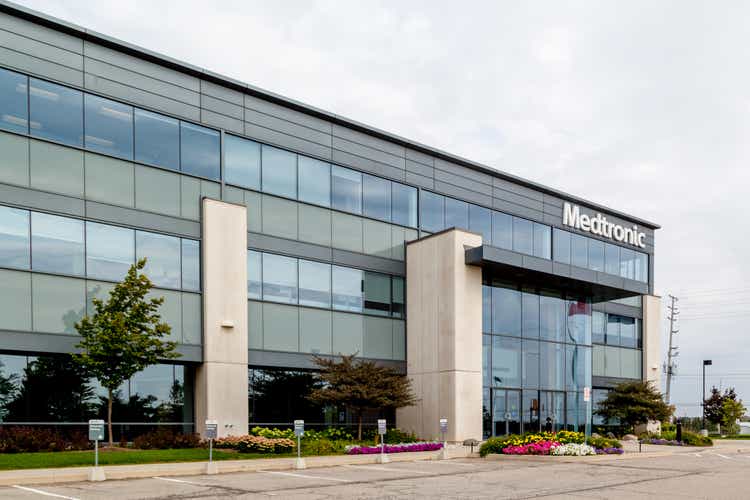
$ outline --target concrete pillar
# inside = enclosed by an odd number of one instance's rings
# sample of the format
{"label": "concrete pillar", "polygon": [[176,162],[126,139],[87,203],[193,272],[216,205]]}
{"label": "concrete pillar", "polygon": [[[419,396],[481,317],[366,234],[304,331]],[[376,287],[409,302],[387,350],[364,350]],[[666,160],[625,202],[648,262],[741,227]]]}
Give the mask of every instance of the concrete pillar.
{"label": "concrete pillar", "polygon": [[661,297],[650,295],[644,295],[642,304],[643,310],[642,330],[643,340],[643,359],[642,363],[643,379],[648,381],[652,381],[657,389],[661,390],[661,364],[662,360],[661,353],[661,320],[662,316]]}
{"label": "concrete pillar", "polygon": [[397,410],[397,425],[426,439],[440,439],[439,418],[448,418],[448,441],[459,442],[469,438],[482,439],[482,273],[480,267],[465,265],[465,248],[479,246],[483,243],[480,235],[459,230],[449,230],[408,243],[406,253],[407,281],[407,371],[419,401],[416,406]]}
{"label": "concrete pillar", "polygon": [[245,207],[205,198],[202,203],[202,242],[203,338],[203,364],[196,370],[195,400],[196,431],[202,434],[205,420],[218,420],[218,437],[248,434],[248,351],[247,282],[247,227]]}

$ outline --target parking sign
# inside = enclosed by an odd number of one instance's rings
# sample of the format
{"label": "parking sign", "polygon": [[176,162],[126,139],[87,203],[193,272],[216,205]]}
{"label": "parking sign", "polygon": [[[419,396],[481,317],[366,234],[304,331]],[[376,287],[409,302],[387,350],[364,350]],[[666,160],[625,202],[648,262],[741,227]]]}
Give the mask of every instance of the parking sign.
{"label": "parking sign", "polygon": [[381,436],[386,434],[386,420],[384,419],[378,419],[378,432]]}
{"label": "parking sign", "polygon": [[208,439],[216,439],[218,431],[218,422],[215,420],[205,420],[205,437]]}
{"label": "parking sign", "polygon": [[304,420],[294,420],[294,435],[298,437],[302,437],[304,434]]}
{"label": "parking sign", "polygon": [[104,441],[104,420],[93,419],[88,421],[89,440],[96,441]]}

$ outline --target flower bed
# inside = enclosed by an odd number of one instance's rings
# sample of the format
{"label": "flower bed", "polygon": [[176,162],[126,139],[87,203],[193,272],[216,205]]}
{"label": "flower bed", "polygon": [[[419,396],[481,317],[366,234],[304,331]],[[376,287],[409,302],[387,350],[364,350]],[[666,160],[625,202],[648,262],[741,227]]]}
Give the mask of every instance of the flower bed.
{"label": "flower bed", "polygon": [[659,445],[676,446],[681,446],[684,444],[676,440],[670,440],[659,438],[652,438],[650,439],[646,439],[642,441],[645,444]]}
{"label": "flower bed", "polygon": [[218,439],[215,443],[217,448],[231,448],[243,453],[250,453],[254,452],[261,453],[287,453],[292,451],[296,445],[293,440],[285,438],[268,438],[260,436],[245,435],[243,436],[230,436]]}
{"label": "flower bed", "polygon": [[[443,448],[443,444],[439,442],[420,442],[416,443],[403,443],[394,445],[390,444],[385,444],[385,453],[415,452],[428,451],[435,451]],[[346,454],[352,455],[365,454],[378,454],[382,451],[381,446],[360,446],[355,445],[346,447]]]}
{"label": "flower bed", "polygon": [[585,456],[596,455],[596,449],[586,444],[573,443],[569,443],[557,446],[553,446],[550,450],[550,454],[556,456]]}
{"label": "flower bed", "polygon": [[597,455],[610,454],[621,454],[625,453],[623,448],[615,447],[609,447],[607,448],[595,448],[596,452]]}
{"label": "flower bed", "polygon": [[538,442],[530,443],[522,445],[511,445],[502,449],[502,454],[513,455],[549,455],[552,449],[562,446],[559,442],[553,441],[542,441]]}

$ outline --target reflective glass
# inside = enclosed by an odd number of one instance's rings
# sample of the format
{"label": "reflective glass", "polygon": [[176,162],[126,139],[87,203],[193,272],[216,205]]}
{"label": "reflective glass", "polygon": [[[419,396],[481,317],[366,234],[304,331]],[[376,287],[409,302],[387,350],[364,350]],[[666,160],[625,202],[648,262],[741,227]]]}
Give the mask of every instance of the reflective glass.
{"label": "reflective glass", "polygon": [[417,227],[417,189],[413,187],[393,182],[392,185],[392,223],[410,227]]}
{"label": "reflective glass", "polygon": [[522,253],[529,255],[533,255],[533,223],[529,220],[513,217],[513,250]]}
{"label": "reflective glass", "polygon": [[612,244],[606,243],[605,246],[605,272],[609,274],[619,275],[620,267],[620,247]]}
{"label": "reflective glass", "polygon": [[75,146],[83,146],[83,97],[82,92],[40,80],[30,78],[30,93],[29,97],[30,117],[30,131],[31,135]]}
{"label": "reflective glass", "polygon": [[592,330],[591,305],[589,301],[583,300],[578,301],[574,300],[566,301],[567,311],[566,325],[567,333],[565,341],[571,343],[588,345],[591,344]]}
{"label": "reflective glass", "polygon": [[364,312],[371,314],[386,316],[390,315],[391,297],[391,287],[390,276],[384,274],[369,272],[365,272],[364,277]]}
{"label": "reflective glass", "polygon": [[588,263],[589,269],[596,271],[604,272],[605,268],[605,243],[599,240],[589,239],[588,242]]}
{"label": "reflective glass", "polygon": [[360,270],[336,266],[332,266],[333,309],[356,312],[362,312],[363,308],[363,284],[364,272]]}
{"label": "reflective glass", "polygon": [[444,207],[445,199],[443,196],[426,191],[422,191],[420,197],[420,226],[426,231],[433,232],[442,231],[445,227]]}
{"label": "reflective glass", "polygon": [[32,238],[32,270],[83,276],[85,267],[84,244],[84,222],[79,220],[40,213],[32,212],[31,218]]}
{"label": "reflective glass", "polygon": [[635,279],[635,253],[632,249],[622,248],[620,250],[620,276],[624,278],[631,279]]}
{"label": "reflective glass", "polygon": [[493,211],[492,216],[492,245],[504,249],[513,249],[513,217],[504,213]]}
{"label": "reflective glass", "polygon": [[463,201],[445,197],[445,227],[449,228],[453,227],[463,229],[469,229],[469,204]]}
{"label": "reflective glass", "polygon": [[4,69],[0,69],[0,129],[24,133],[28,133],[28,78],[24,75],[9,71]]}
{"label": "reflective glass", "polygon": [[642,282],[647,283],[649,271],[648,270],[648,254],[640,252],[636,252],[635,259],[635,279]]}
{"label": "reflective glass", "polygon": [[381,178],[363,174],[363,215],[385,221],[390,221],[391,215],[391,182]]}
{"label": "reflective glass", "polygon": [[524,337],[529,338],[539,338],[540,332],[540,319],[539,321],[540,307],[539,296],[533,293],[528,293],[524,292],[522,295],[522,332]]}
{"label": "reflective glass", "polygon": [[278,255],[264,253],[263,256],[263,299],[276,302],[295,304],[298,302],[298,278],[297,259]]}
{"label": "reflective glass", "polygon": [[90,222],[86,222],[86,269],[87,277],[104,280],[115,281],[122,281],[130,267],[135,261],[135,230]]}
{"label": "reflective glass", "polygon": [[505,288],[493,287],[492,292],[493,314],[493,334],[513,336],[521,336],[521,292]]}
{"label": "reflective glass", "polygon": [[636,327],[635,325],[636,321],[635,318],[629,317],[620,317],[620,346],[633,348],[637,347]]}
{"label": "reflective glass", "polygon": [[160,166],[176,170],[180,169],[180,142],[179,121],[175,119],[136,108],[134,112],[135,122],[135,161],[148,164]]}
{"label": "reflective glass", "polygon": [[551,238],[551,227],[534,222],[534,251],[533,255],[540,258],[549,259],[551,258],[552,247]]}
{"label": "reflective glass", "polygon": [[543,368],[540,370],[540,387],[543,389],[558,390],[563,390],[565,385],[565,344],[546,342],[540,342],[540,363]]}
{"label": "reflective glass", "polygon": [[181,171],[190,174],[215,180],[220,180],[220,135],[218,131],[186,122],[180,122]]}
{"label": "reflective glass", "polygon": [[307,306],[329,308],[331,307],[331,265],[327,264],[299,259],[299,304]]}
{"label": "reflective glass", "polygon": [[553,231],[553,243],[554,261],[570,265],[570,258],[571,244],[570,240],[571,234],[568,232],[560,230],[555,228]]}
{"label": "reflective glass", "polygon": [[262,278],[261,280],[262,272],[262,254],[259,252],[248,250],[247,254],[248,284],[248,298],[260,300],[262,297]]}
{"label": "reflective glass", "polygon": [[85,147],[90,150],[129,160],[133,160],[133,107],[86,93],[84,97],[85,113]]}
{"label": "reflective glass", "polygon": [[469,227],[470,231],[482,234],[483,242],[488,243],[492,242],[492,217],[490,209],[471,204],[469,207]]}
{"label": "reflective glass", "polygon": [[321,206],[330,207],[331,199],[331,165],[325,162],[299,155],[298,159],[299,165],[299,200]]}
{"label": "reflective glass", "polygon": [[565,337],[565,319],[566,315],[565,306],[565,301],[558,297],[542,295],[540,298],[540,335],[543,340],[564,341]]}
{"label": "reflective glass", "polygon": [[332,207],[336,209],[351,213],[358,214],[362,214],[362,174],[352,170],[334,165],[331,172],[332,180]]}
{"label": "reflective glass", "polygon": [[523,388],[538,388],[540,379],[540,362],[539,341],[523,340]]}
{"label": "reflective glass", "polygon": [[615,346],[620,345],[620,317],[616,315],[609,314],[607,317],[606,344]]}
{"label": "reflective glass", "polygon": [[484,285],[482,287],[483,300],[482,309],[482,315],[483,327],[482,331],[485,333],[492,333],[492,287]]}
{"label": "reflective glass", "polygon": [[521,340],[494,336],[492,350],[492,385],[498,387],[521,387],[521,367],[522,363]]}
{"label": "reflective glass", "polygon": [[180,288],[180,276],[181,272],[180,259],[180,239],[176,237],[141,231],[136,231],[136,252],[137,260],[146,257],[147,261],[143,272],[157,287]]}
{"label": "reflective glass", "polygon": [[607,326],[607,321],[606,314],[602,312],[598,311],[592,311],[592,342],[597,343],[605,343],[605,338]]}
{"label": "reflective glass", "polygon": [[261,156],[259,143],[227,134],[224,139],[225,179],[227,183],[233,184],[255,190],[260,190]]}
{"label": "reflective glass", "polygon": [[29,228],[30,216],[29,211],[0,206],[0,266],[21,269],[29,269],[30,265],[30,226]]}
{"label": "reflective glass", "polygon": [[297,196],[297,155],[288,151],[265,145],[262,145],[262,188],[264,192],[295,199]]}
{"label": "reflective glass", "polygon": [[392,316],[400,318],[403,318],[405,313],[405,301],[404,278],[394,276],[392,279]]}
{"label": "reflective glass", "polygon": [[482,345],[483,350],[482,355],[482,374],[483,386],[487,387],[491,386],[491,363],[492,345],[492,341],[493,337],[490,335],[483,335],[482,340],[483,344]]}
{"label": "reflective glass", "polygon": [[181,239],[182,249],[182,257],[181,261],[182,267],[182,288],[186,290],[195,291],[199,291],[201,287],[200,270],[200,242],[195,240]]}
{"label": "reflective glass", "polygon": [[571,264],[578,267],[587,268],[588,266],[588,241],[589,239],[583,236],[572,234],[571,237]]}

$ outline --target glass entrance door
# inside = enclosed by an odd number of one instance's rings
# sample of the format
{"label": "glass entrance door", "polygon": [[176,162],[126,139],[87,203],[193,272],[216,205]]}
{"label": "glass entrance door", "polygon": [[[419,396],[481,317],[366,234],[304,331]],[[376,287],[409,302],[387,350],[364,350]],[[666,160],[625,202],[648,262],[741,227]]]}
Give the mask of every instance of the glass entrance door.
{"label": "glass entrance door", "polygon": [[520,433],[521,429],[520,406],[521,408],[521,392],[517,390],[494,389],[493,392],[493,435],[495,436]]}
{"label": "glass entrance door", "polygon": [[540,391],[540,408],[539,415],[541,430],[556,432],[564,428],[565,420],[565,393],[556,391]]}

